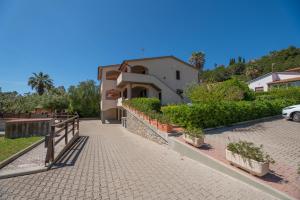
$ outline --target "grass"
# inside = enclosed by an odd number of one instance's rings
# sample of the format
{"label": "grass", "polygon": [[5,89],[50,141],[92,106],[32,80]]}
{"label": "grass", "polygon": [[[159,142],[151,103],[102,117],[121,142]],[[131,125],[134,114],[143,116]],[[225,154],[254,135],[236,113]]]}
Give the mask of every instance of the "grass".
{"label": "grass", "polygon": [[6,159],[16,153],[36,142],[41,139],[43,138],[41,137],[36,136],[34,137],[20,138],[14,139],[10,139],[2,137],[0,137],[0,162]]}

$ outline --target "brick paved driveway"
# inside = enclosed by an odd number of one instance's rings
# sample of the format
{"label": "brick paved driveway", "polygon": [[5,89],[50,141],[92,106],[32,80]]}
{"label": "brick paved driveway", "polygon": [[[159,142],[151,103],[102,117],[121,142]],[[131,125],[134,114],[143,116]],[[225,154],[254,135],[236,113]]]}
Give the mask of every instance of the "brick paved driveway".
{"label": "brick paved driveway", "polygon": [[200,150],[222,161],[226,162],[225,157],[225,152],[226,144],[230,141],[246,140],[254,143],[258,145],[262,144],[264,146],[264,150],[273,157],[276,163],[270,167],[275,172],[264,177],[260,180],[270,185],[299,199],[300,199],[300,178],[297,174],[297,169],[300,162],[300,123],[289,121],[282,119],[276,119],[250,125],[242,125],[210,131],[206,136],[206,142],[212,146],[212,149],[206,150]]}
{"label": "brick paved driveway", "polygon": [[[99,121],[83,121],[81,124],[81,135],[87,136],[86,143],[80,153],[80,150],[83,144],[76,145],[72,150],[75,155],[67,156],[65,166],[60,168],[51,170],[43,173],[8,179],[0,180],[0,199],[111,199],[274,199],[265,193],[232,178],[215,171],[192,160],[182,157],[165,146],[162,146],[136,135],[127,132],[118,125],[101,125]],[[71,160],[76,160],[75,164]],[[79,154],[78,158],[75,156]]]}

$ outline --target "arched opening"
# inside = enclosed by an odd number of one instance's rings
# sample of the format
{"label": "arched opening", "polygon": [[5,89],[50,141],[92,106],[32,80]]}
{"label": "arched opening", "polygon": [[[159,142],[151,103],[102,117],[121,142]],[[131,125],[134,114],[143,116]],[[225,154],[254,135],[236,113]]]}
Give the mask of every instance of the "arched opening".
{"label": "arched opening", "polygon": [[114,89],[109,89],[111,90],[107,90],[106,93],[106,100],[115,100],[119,98],[120,96],[120,92],[119,91]]}
{"label": "arched opening", "polygon": [[132,98],[144,97],[148,97],[148,89],[144,87],[140,86],[135,86],[137,87],[132,88]]}
{"label": "arched opening", "polygon": [[144,74],[148,74],[148,69],[145,67],[140,65],[136,65],[136,66],[131,67],[131,72],[133,73]]}
{"label": "arched opening", "polygon": [[107,71],[106,74],[106,80],[117,80],[118,75],[119,77],[120,72],[118,71],[113,70],[111,71]]}

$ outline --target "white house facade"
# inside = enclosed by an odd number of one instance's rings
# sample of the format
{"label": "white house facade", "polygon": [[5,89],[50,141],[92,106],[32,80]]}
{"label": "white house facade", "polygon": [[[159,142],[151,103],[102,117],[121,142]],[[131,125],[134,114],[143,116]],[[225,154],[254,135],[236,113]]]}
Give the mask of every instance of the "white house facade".
{"label": "white house facade", "polygon": [[300,74],[296,69],[295,71],[289,70],[290,71],[280,72],[271,72],[264,75],[256,78],[248,82],[248,84],[249,88],[255,91],[268,91],[271,87],[294,86],[300,86]]}
{"label": "white house facade", "polygon": [[173,56],[164,56],[162,57],[156,57],[139,59],[127,60],[124,61],[120,64],[105,66],[98,66],[98,78],[101,82],[100,90],[101,94],[101,100],[100,104],[101,108],[101,118],[103,122],[107,120],[119,120],[122,115],[122,100],[139,97],[155,97],[159,99],[163,105],[175,103],[179,103],[188,101],[182,94],[184,89],[191,83],[198,83],[198,70],[193,66]]}

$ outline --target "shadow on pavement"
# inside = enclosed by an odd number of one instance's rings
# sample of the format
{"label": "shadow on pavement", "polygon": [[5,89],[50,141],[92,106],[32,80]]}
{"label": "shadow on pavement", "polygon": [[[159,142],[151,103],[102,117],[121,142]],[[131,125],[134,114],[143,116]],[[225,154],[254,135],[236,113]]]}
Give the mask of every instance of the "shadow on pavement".
{"label": "shadow on pavement", "polygon": [[76,162],[87,141],[89,137],[87,136],[80,136],[74,143],[63,155],[53,166],[53,168],[58,168],[68,166],[74,166]]}

